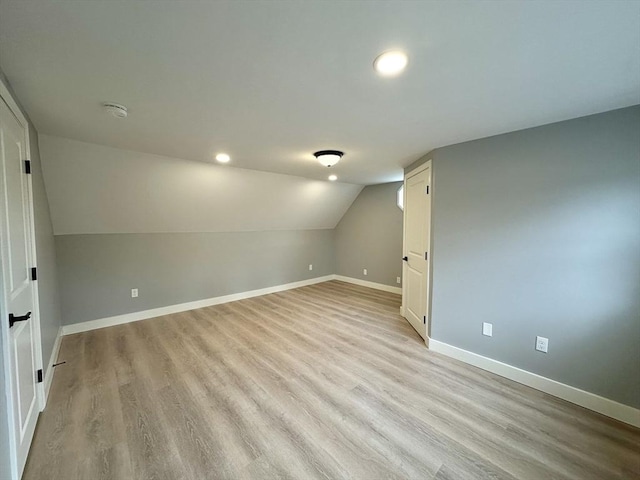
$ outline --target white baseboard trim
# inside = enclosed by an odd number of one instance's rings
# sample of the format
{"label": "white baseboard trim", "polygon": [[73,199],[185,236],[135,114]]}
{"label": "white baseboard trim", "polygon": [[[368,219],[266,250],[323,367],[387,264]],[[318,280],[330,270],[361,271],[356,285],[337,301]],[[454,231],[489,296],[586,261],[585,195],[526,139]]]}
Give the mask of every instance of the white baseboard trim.
{"label": "white baseboard trim", "polygon": [[431,350],[448,356],[491,372],[552,395],[615,419],[640,428],[640,410],[597,395],[518,368],[493,359],[476,354],[430,338],[427,343]]}
{"label": "white baseboard trim", "polygon": [[402,294],[402,289],[399,287],[395,287],[382,284],[354,278],[338,275],[333,275],[334,279],[337,280],[362,286],[398,294]]}
{"label": "white baseboard trim", "polygon": [[63,328],[64,327],[60,326],[54,344],[50,358],[48,364],[44,366],[45,370],[44,385],[44,404],[43,409],[45,405],[46,406],[49,396],[54,374],[54,368],[52,365],[56,363],[60,350],[63,333]]}
{"label": "white baseboard trim", "polygon": [[62,335],[69,335],[152,318],[225,303],[288,290],[319,283],[335,279],[333,274],[306,280],[249,291],[179,304],[120,315],[99,319],[68,325],[62,326]]}

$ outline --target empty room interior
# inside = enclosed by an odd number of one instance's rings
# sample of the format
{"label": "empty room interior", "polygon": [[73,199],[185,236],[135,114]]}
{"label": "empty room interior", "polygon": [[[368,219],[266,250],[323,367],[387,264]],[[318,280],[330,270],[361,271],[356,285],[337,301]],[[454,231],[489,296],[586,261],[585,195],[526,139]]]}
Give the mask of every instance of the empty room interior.
{"label": "empty room interior", "polygon": [[393,480],[640,480],[640,0],[586,1],[117,0],[0,0],[0,480]]}

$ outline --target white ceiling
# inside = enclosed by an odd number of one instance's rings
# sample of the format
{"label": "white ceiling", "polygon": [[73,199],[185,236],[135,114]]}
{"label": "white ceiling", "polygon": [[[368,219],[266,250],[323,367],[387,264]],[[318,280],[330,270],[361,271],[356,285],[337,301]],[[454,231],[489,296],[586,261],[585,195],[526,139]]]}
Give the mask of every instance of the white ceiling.
{"label": "white ceiling", "polygon": [[[318,149],[341,149],[347,154],[333,170],[341,181],[364,184],[399,180],[404,167],[434,148],[455,143],[640,103],[640,2],[584,1],[469,2],[249,1],[1,1],[0,6],[0,65],[41,133],[185,159],[209,161],[214,153],[222,150],[233,156],[232,166],[325,179],[328,173],[310,154]],[[376,77],[371,66],[375,55],[394,46],[408,51],[410,64],[403,76],[394,79]],[[103,100],[127,104],[131,117],[122,122],[108,116],[99,109]]]}

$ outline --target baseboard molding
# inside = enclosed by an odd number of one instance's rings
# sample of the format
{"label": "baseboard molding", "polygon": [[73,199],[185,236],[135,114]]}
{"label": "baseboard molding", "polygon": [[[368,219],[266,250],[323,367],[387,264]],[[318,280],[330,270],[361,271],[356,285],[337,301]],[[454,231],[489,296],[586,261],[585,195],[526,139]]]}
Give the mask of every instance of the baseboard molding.
{"label": "baseboard molding", "polygon": [[52,365],[56,363],[59,353],[63,334],[63,327],[61,326],[58,331],[49,361],[49,363],[45,366],[44,389],[44,405],[46,406],[49,397],[49,393],[51,388],[52,383],[55,369]]}
{"label": "baseboard molding", "polygon": [[402,289],[399,287],[395,287],[373,282],[368,281],[340,275],[334,275],[333,278],[337,280],[358,285],[375,289],[389,292],[398,294],[402,294]]}
{"label": "baseboard molding", "polygon": [[544,392],[615,419],[640,428],[640,410],[556,381],[518,368],[487,357],[482,356],[430,338],[427,343],[431,351],[440,353],[491,372],[501,376]]}
{"label": "baseboard molding", "polygon": [[206,307],[278,292],[315,284],[335,279],[333,274],[306,280],[249,291],[179,304],[120,315],[99,319],[68,325],[62,326],[62,335],[69,335],[147,319]]}

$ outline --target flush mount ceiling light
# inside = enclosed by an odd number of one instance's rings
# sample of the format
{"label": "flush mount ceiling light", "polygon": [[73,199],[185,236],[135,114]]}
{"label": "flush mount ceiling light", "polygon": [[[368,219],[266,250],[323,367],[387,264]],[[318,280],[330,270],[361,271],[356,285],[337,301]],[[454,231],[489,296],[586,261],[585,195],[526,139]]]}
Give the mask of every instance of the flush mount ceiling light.
{"label": "flush mount ceiling light", "polygon": [[122,105],[110,102],[103,103],[103,107],[105,111],[117,118],[125,118],[128,116],[128,112],[127,107]]}
{"label": "flush mount ceiling light", "polygon": [[218,153],[215,157],[216,160],[221,163],[228,163],[231,159],[229,155],[225,153]]}
{"label": "flush mount ceiling light", "polygon": [[408,62],[408,58],[406,54],[399,50],[392,50],[380,54],[374,61],[374,70],[382,76],[395,76],[401,73],[406,67]]}
{"label": "flush mount ceiling light", "polygon": [[328,180],[334,182],[332,181],[336,181],[338,177],[335,175],[330,175],[328,178]]}
{"label": "flush mount ceiling light", "polygon": [[331,167],[339,162],[344,153],[340,151],[334,150],[321,150],[323,151],[318,151],[313,154],[316,158],[322,165],[327,167]]}

